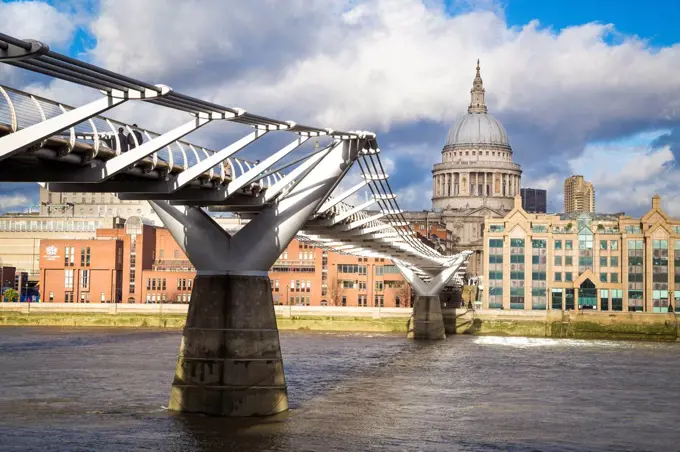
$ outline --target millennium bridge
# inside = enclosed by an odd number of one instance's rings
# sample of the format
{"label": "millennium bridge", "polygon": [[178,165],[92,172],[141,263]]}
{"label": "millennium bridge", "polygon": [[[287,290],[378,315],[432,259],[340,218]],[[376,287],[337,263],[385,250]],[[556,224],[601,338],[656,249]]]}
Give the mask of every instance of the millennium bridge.
{"label": "millennium bridge", "polygon": [[[36,182],[55,192],[114,192],[123,200],[147,200],[197,270],[170,397],[169,409],[220,416],[270,415],[288,409],[288,397],[268,271],[289,243],[296,237],[326,249],[358,256],[392,259],[416,293],[410,336],[416,339],[443,339],[445,334],[439,296],[444,287],[460,283],[470,251],[444,256],[418,239],[402,214],[382,163],[376,134],[368,131],[343,131],[266,117],[240,108],[230,107],[182,94],[165,85],[138,80],[50,50],[48,45],[35,40],[20,39],[0,33],[0,63],[94,89],[98,99],[77,108],[0,84],[0,182]],[[123,104],[144,102],[187,115],[183,124],[159,134],[101,115]],[[183,138],[212,122],[239,125],[248,129],[248,134],[216,151],[187,141]],[[284,136],[288,144],[256,162],[235,156],[266,135]],[[236,234],[229,235],[204,209],[234,213],[250,220]],[[340,184],[352,170],[359,174],[353,184]],[[354,206],[347,201],[353,197],[366,201]],[[133,142],[123,143],[127,135]]]}

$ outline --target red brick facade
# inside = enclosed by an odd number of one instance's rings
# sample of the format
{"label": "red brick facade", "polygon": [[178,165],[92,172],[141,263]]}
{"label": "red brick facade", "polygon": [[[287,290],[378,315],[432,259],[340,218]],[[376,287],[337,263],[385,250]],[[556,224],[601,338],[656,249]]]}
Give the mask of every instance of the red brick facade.
{"label": "red brick facade", "polygon": [[[41,244],[40,269],[41,299],[47,302],[72,302],[189,303],[195,272],[190,262],[166,229],[129,221],[124,229],[99,229],[95,240],[43,240]],[[410,306],[411,294],[410,287],[389,260],[373,258],[361,258],[324,251],[309,244],[293,240],[270,271],[274,304],[281,304],[385,307]]]}

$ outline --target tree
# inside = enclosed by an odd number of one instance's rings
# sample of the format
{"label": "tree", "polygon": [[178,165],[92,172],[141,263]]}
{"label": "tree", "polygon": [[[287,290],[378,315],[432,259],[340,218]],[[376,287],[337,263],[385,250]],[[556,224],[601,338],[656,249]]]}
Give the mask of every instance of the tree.
{"label": "tree", "polygon": [[573,225],[572,224],[570,221],[566,226],[566,230],[571,230]]}
{"label": "tree", "polygon": [[597,230],[600,231],[604,231],[605,228],[603,224],[602,225],[601,223],[597,225]]}
{"label": "tree", "polygon": [[339,282],[336,277],[333,277],[329,280],[328,295],[331,305],[336,306],[341,306],[341,298],[343,291],[341,287]]}
{"label": "tree", "polygon": [[7,302],[14,302],[18,301],[19,297],[19,294],[15,289],[11,288],[7,288],[4,292],[4,301]]}
{"label": "tree", "polygon": [[400,307],[409,307],[410,303],[409,284],[405,282],[401,282],[401,285],[397,286],[395,293],[395,297],[399,298],[400,302]]}

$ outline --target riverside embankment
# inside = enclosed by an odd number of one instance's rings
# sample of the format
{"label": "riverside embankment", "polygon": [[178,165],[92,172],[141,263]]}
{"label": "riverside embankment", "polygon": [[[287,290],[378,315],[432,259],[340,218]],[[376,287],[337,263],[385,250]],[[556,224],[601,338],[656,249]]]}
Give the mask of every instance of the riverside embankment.
{"label": "riverside embankment", "polygon": [[[679,317],[674,314],[659,314],[616,312],[511,311],[493,310],[474,311],[444,310],[447,333],[493,336],[513,336],[590,339],[613,339],[667,341],[676,341],[680,335]],[[150,328],[184,328],[188,305],[132,304],[72,304],[50,303],[31,304],[21,303],[0,303],[0,325],[25,326],[102,327]],[[402,308],[313,307],[297,306],[275,306],[278,328],[283,330],[407,333],[412,309]]]}

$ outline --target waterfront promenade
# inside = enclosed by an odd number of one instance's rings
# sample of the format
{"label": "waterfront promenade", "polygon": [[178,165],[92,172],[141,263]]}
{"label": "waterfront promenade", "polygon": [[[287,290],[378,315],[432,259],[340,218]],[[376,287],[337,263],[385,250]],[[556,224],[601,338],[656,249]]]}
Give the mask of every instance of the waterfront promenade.
{"label": "waterfront promenade", "polygon": [[[676,341],[680,336],[680,328],[677,314],[662,314],[621,312],[573,311],[515,311],[490,309],[473,311],[467,310],[443,309],[447,334],[462,334],[484,336],[546,337],[555,338],[648,340],[653,341]],[[151,328],[180,329],[184,327],[188,304],[122,304],[0,303],[0,325],[29,326]],[[293,306],[275,306],[278,328],[282,330],[294,330],[328,332],[368,332],[404,334],[408,331],[412,313],[412,308],[371,308],[349,307]]]}

